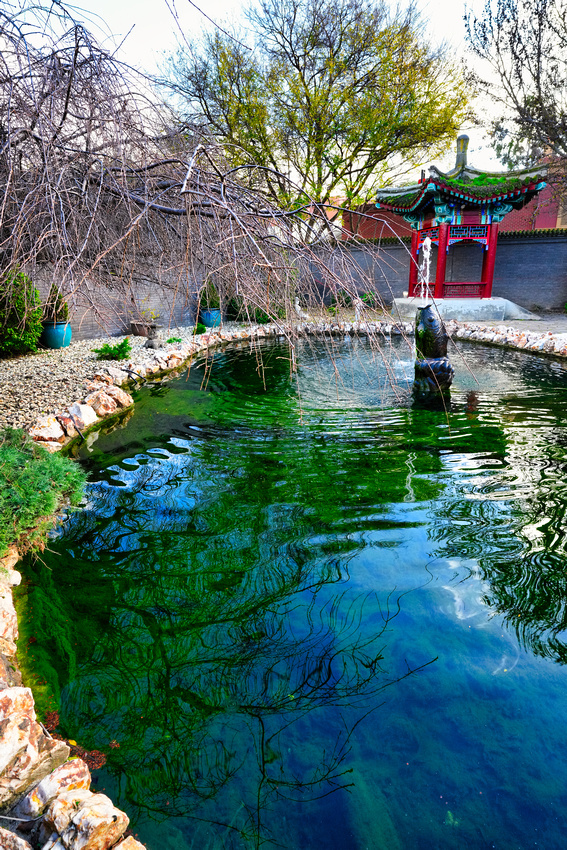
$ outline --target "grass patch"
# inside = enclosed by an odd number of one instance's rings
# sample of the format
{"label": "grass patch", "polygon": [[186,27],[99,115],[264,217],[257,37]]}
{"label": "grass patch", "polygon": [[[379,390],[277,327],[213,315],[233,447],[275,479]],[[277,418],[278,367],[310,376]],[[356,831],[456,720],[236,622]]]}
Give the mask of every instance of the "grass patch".
{"label": "grass patch", "polygon": [[86,476],[79,465],[58,454],[51,454],[36,444],[21,430],[9,429],[0,433],[0,557],[4,555],[10,545],[17,542],[21,551],[41,547],[45,533],[50,525],[50,518],[64,499],[76,505],[82,497]]}

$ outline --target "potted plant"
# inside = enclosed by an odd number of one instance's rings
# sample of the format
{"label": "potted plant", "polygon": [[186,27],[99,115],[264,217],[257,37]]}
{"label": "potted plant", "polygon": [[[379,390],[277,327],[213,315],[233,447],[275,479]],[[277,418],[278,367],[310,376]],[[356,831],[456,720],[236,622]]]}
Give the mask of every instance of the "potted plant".
{"label": "potted plant", "polygon": [[56,349],[66,347],[70,344],[72,336],[72,331],[71,326],[68,320],[69,313],[67,303],[63,297],[58,286],[54,283],[52,283],[47,301],[43,309],[43,319],[42,317],[43,330],[40,339],[40,344],[47,348]]}
{"label": "potted plant", "polygon": [[201,321],[207,328],[213,328],[221,325],[222,317],[220,306],[220,298],[216,286],[212,280],[208,278],[201,293],[200,300],[200,315]]}

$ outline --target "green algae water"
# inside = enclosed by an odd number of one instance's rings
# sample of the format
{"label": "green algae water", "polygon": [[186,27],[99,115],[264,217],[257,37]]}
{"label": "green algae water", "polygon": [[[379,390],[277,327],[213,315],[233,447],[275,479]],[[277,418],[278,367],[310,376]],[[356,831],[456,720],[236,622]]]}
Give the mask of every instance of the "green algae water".
{"label": "green algae water", "polygon": [[300,347],[298,374],[290,378],[288,348],[275,342],[258,351],[228,348],[175,381],[141,389],[134,413],[111,432],[98,434],[80,454],[90,477],[86,507],[68,517],[38,561],[27,563],[18,603],[26,621],[19,649],[38,674],[37,693],[45,708],[59,708],[62,733],[108,755],[105,767],[94,773],[95,785],[129,813],[132,829],[150,849],[285,848],[292,850],[486,850],[563,849],[567,844],[567,560],[566,552],[567,372],[563,364],[513,352],[462,345],[449,409],[415,409],[411,400],[412,354],[402,341],[375,354],[364,340],[347,340]]}

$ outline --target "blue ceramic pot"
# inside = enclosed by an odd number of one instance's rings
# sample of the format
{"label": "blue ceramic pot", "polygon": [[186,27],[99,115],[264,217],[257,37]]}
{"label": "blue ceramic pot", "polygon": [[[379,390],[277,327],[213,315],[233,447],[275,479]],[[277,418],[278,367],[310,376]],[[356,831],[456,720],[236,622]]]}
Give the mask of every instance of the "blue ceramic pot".
{"label": "blue ceramic pot", "polygon": [[221,310],[214,308],[212,309],[201,309],[200,313],[202,322],[206,327],[213,328],[221,325]]}
{"label": "blue ceramic pot", "polygon": [[57,349],[66,347],[71,343],[72,333],[71,325],[67,322],[59,322],[47,321],[43,323],[43,331],[40,338],[40,344],[49,349]]}

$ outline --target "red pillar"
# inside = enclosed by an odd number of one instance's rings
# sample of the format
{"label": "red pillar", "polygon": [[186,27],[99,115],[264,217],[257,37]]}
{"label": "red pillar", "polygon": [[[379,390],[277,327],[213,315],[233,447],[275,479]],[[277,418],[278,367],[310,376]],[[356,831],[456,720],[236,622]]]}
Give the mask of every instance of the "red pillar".
{"label": "red pillar", "polygon": [[410,256],[409,286],[408,291],[408,295],[411,299],[416,294],[416,290],[418,279],[418,230],[412,229],[411,249]]}
{"label": "red pillar", "polygon": [[481,297],[491,297],[493,281],[497,245],[498,231],[498,223],[494,222],[489,225],[487,249],[484,254],[482,267],[481,280],[482,284],[484,284]]}
{"label": "red pillar", "polygon": [[445,223],[440,223],[438,227],[438,246],[436,276],[434,291],[434,297],[438,299],[443,297],[443,289],[445,281],[447,253],[447,247],[449,228],[449,224]]}

